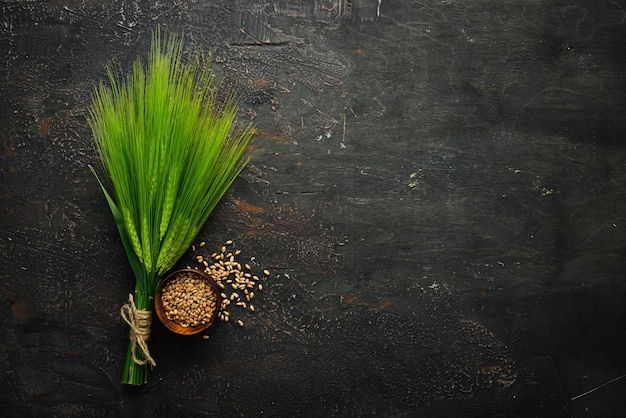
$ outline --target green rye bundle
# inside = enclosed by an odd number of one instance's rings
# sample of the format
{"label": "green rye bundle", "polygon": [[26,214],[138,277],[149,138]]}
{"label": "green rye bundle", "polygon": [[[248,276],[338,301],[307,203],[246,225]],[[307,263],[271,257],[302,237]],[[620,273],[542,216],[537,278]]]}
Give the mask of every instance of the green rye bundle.
{"label": "green rye bundle", "polygon": [[112,68],[108,69],[110,87],[101,83],[95,90],[89,121],[102,167],[110,181],[109,190],[98,180],[111,210],[136,280],[134,292],[130,294],[128,303],[122,307],[121,314],[130,327],[130,340],[122,379],[122,383],[137,385],[147,383],[148,365],[156,365],[147,348],[154,296],[161,279],[175,264],[189,247],[220,199],[248,161],[247,147],[254,131],[250,125],[239,126],[234,122],[240,105],[233,94],[218,94],[212,87],[213,76],[208,61],[197,58],[183,62],[181,37],[162,36],[158,30],[152,34],[152,44],[147,65],[136,59],[131,74],[125,79],[116,75]]}

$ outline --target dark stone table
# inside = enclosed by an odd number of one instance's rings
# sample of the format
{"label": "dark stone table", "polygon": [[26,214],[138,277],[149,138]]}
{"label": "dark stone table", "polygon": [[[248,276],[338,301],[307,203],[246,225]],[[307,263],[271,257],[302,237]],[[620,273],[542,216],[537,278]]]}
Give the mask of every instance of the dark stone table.
{"label": "dark stone table", "polygon": [[[5,417],[48,417],[363,416],[514,417],[619,416],[626,408],[626,379],[613,380],[626,373],[626,199],[626,49],[625,3],[607,0],[465,1],[290,0],[38,1],[0,1],[0,278],[0,406]],[[88,165],[97,163],[87,119],[93,87],[106,78],[107,63],[126,70],[137,56],[147,56],[151,31],[159,25],[185,36],[187,49],[212,53],[218,78],[244,97],[240,119],[257,125],[252,160],[197,238],[208,244],[180,260],[181,267],[233,240],[257,271],[268,269],[254,312],[241,309],[231,313],[246,324],[217,323],[201,336],[180,338],[155,321],[150,346],[157,363],[144,387],[133,388],[119,384],[129,331],[118,313],[134,284],[112,217]]]}

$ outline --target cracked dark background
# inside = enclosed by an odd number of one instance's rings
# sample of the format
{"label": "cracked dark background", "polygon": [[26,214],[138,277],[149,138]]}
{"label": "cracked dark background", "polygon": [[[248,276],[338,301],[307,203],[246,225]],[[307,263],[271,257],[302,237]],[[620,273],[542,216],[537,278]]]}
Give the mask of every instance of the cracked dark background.
{"label": "cracked dark background", "polygon": [[[620,416],[626,407],[624,378],[577,397],[626,373],[626,286],[625,282],[626,78],[626,4],[618,1],[405,1],[349,0],[263,1],[35,1],[0,1],[0,405],[6,417],[83,417],[330,416],[521,417]],[[219,80],[243,96],[241,121],[254,123],[253,157],[199,235],[208,255],[231,238],[258,270],[270,269],[254,311],[235,312],[247,324],[216,323],[202,337],[178,337],[155,321],[150,346],[157,363],[144,387],[130,388],[119,384],[129,332],[118,313],[135,283],[106,203],[87,165],[97,162],[86,118],[94,86],[106,78],[105,66],[112,63],[122,69],[148,52],[151,31],[159,25],[184,36],[186,49],[212,55]],[[180,267],[195,262],[191,249],[180,261]]]}

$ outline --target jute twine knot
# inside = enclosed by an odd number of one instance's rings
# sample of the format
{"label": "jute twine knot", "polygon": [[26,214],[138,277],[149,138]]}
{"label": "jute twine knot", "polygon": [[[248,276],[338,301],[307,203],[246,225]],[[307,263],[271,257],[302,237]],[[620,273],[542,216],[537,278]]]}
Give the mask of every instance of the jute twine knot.
{"label": "jute twine knot", "polygon": [[[125,304],[121,307],[120,313],[123,319],[130,327],[129,338],[130,336],[132,358],[135,363],[139,365],[143,365],[148,363],[155,367],[156,362],[150,355],[147,344],[150,334],[150,330],[152,315],[151,311],[138,310],[134,302],[133,294],[129,294],[129,303]],[[137,345],[143,353],[143,358],[137,357]]]}

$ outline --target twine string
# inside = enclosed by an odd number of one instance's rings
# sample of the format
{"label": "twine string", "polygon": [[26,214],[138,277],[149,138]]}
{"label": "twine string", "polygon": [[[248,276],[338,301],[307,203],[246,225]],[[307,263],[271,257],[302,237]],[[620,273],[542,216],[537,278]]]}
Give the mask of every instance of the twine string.
{"label": "twine string", "polygon": [[[152,315],[151,311],[138,310],[134,302],[133,294],[129,294],[129,302],[121,307],[120,313],[122,318],[130,327],[129,338],[130,336],[132,358],[135,363],[139,365],[143,365],[148,363],[155,367],[156,363],[150,354],[148,349],[147,342],[149,338]],[[143,353],[143,358],[137,357],[137,345]]]}

